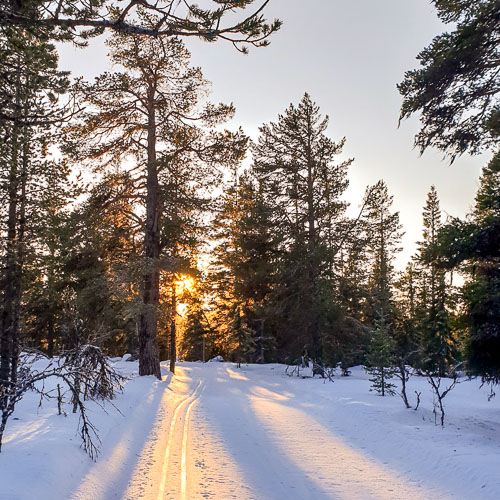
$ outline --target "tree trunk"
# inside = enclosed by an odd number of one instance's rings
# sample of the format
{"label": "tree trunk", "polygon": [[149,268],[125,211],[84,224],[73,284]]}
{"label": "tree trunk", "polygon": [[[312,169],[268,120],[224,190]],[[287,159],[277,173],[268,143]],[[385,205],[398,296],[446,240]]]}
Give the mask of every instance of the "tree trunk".
{"label": "tree trunk", "polygon": [[157,338],[157,313],[159,301],[159,286],[160,220],[159,186],[156,157],[156,129],[154,99],[154,89],[150,87],[148,91],[147,169],[146,215],[145,236],[145,261],[142,296],[143,306],[140,317],[139,338],[139,375],[154,375],[161,380],[160,365]]}
{"label": "tree trunk", "polygon": [[175,375],[176,353],[176,309],[177,303],[176,296],[176,292],[175,275],[174,275],[172,284],[171,311],[170,343],[169,355],[170,359],[170,371]]}
{"label": "tree trunk", "polygon": [[[28,129],[24,126],[23,138],[22,165],[20,179],[18,230],[15,252],[16,263],[14,285],[13,319],[11,353],[11,369],[10,380],[15,388],[17,384],[17,375],[20,352],[20,338],[19,326],[22,291],[22,282],[25,248],[26,207],[26,189],[28,173],[30,150]],[[27,115],[28,110],[24,111]]]}
{"label": "tree trunk", "polygon": [[[47,330],[47,354],[49,358],[52,358],[54,353],[54,336],[55,338],[54,331],[54,322],[52,310],[49,311]],[[50,308],[50,303],[49,306]]]}
{"label": "tree trunk", "polygon": [[312,356],[314,360],[320,361],[322,357],[321,341],[320,336],[320,328],[318,314],[317,285],[317,269],[316,246],[316,213],[314,203],[314,161],[312,157],[311,147],[309,144],[308,149],[308,163],[307,168],[308,172],[307,187],[308,234],[308,246],[309,282],[308,299],[310,310],[309,333],[309,337],[312,343]]}
{"label": "tree trunk", "polygon": [[55,339],[55,332],[54,309],[54,303],[55,301],[53,292],[54,288],[54,273],[53,264],[55,256],[54,251],[51,247],[50,251],[51,253],[51,260],[50,258],[47,274],[47,282],[48,308],[47,333],[47,353],[50,359],[54,356]]}
{"label": "tree trunk", "polygon": [[8,418],[9,415],[8,412],[3,412],[0,416],[0,454],[2,450],[2,448],[3,436]]}
{"label": "tree trunk", "polygon": [[[264,342],[265,322],[265,318],[261,318],[259,321],[259,340],[257,344],[257,349],[259,353],[259,357],[258,362],[260,363],[264,363]],[[263,307],[261,304],[261,309],[262,311]]]}
{"label": "tree trunk", "polygon": [[411,407],[408,400],[406,390],[407,375],[406,368],[406,360],[405,358],[401,358],[400,360],[399,358],[398,366],[400,374],[401,386],[401,396],[405,405],[408,409]]}
{"label": "tree trunk", "polygon": [[[26,126],[22,128],[14,122],[7,147],[8,152],[4,160],[9,170],[7,193],[8,206],[7,213],[7,238],[5,250],[5,267],[3,284],[3,307],[0,321],[0,452],[3,434],[8,418],[12,414],[16,400],[16,395],[19,357],[20,353],[19,326],[22,286],[22,279],[24,247],[26,200],[26,188],[30,155],[29,132]],[[18,72],[16,86],[16,109],[21,110],[21,94],[23,90],[20,74]],[[26,101],[24,107],[24,114],[28,113]]]}
{"label": "tree trunk", "polygon": [[20,129],[14,124],[11,137],[11,153],[7,160],[9,162],[8,199],[7,239],[5,253],[5,266],[3,288],[3,297],[0,338],[0,395],[0,411],[5,412],[8,405],[9,393],[13,388],[11,378],[13,363],[13,355],[17,350],[14,345],[18,340],[18,322],[16,318],[16,294],[20,287],[16,282],[19,275],[17,267],[17,253],[19,194],[20,177],[19,172],[19,141]]}

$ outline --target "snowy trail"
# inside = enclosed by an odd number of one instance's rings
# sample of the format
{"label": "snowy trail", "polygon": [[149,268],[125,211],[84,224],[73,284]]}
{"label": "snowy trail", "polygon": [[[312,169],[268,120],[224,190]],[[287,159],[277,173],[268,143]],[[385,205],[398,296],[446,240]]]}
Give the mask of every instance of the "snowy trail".
{"label": "snowy trail", "polygon": [[[203,370],[206,388],[193,417],[191,427],[195,436],[192,441],[199,444],[189,452],[196,459],[203,460],[204,476],[200,478],[192,466],[186,470],[193,476],[191,498],[305,499],[445,499],[446,495],[441,492],[414,485],[408,480],[350,447],[302,410],[297,409],[299,403],[288,389],[286,381],[272,382],[253,373],[250,379],[242,372],[227,365],[213,366]],[[203,443],[194,429],[210,428],[210,439]],[[234,468],[238,470],[239,488],[235,489]],[[198,371],[193,368],[191,373],[195,379]],[[224,480],[233,484],[229,491]],[[219,449],[214,449],[214,437]],[[203,458],[198,452],[203,449]]]}
{"label": "snowy trail", "polygon": [[97,462],[92,462],[82,451],[75,433],[77,418],[72,413],[61,417],[51,405],[39,410],[36,394],[30,394],[22,401],[6,437],[6,453],[0,454],[0,500],[188,500],[192,499],[235,500],[395,500],[499,500],[500,482],[497,463],[500,450],[500,400],[489,401],[479,381],[464,381],[447,400],[447,424],[444,429],[434,425],[431,396],[425,378],[413,377],[409,387],[422,392],[423,400],[418,412],[405,409],[398,398],[381,398],[370,392],[366,374],[361,367],[354,368],[351,377],[336,377],[334,383],[285,376],[283,365],[246,365],[239,369],[232,363],[179,363],[175,377],[168,373],[166,363],[162,364],[163,380],[137,376],[137,364],[116,360],[118,365],[130,378],[124,391],[104,413],[100,407],[90,407],[102,440],[101,454]]}
{"label": "snowy trail", "polygon": [[169,497],[183,500],[187,498],[187,449],[189,422],[189,418],[192,407],[198,400],[203,387],[201,380],[194,391],[179,404],[174,411],[172,416],[165,455],[161,476],[158,500]]}
{"label": "snowy trail", "polygon": [[193,405],[197,402],[204,387],[201,380],[195,381],[183,374],[181,369],[179,374],[172,378],[169,374],[166,381],[155,381],[150,395],[146,394],[143,400],[127,417],[125,426],[119,424],[107,437],[108,444],[97,462],[90,469],[77,489],[71,496],[72,500],[143,499],[186,499],[186,481],[188,476],[186,466],[188,425],[189,415]]}
{"label": "snowy trail", "polygon": [[[253,366],[238,369],[229,363],[213,363],[205,364],[188,363],[179,365],[177,374],[170,383],[150,438],[145,445],[124,494],[109,489],[107,494],[91,498],[112,498],[170,500],[208,499],[266,500],[325,499],[355,500],[440,500],[470,498],[460,492],[460,486],[452,493],[416,474],[393,469],[377,455],[371,455],[345,438],[344,429],[336,426],[345,424],[345,417],[334,413],[342,407],[328,407],[328,398],[319,404],[313,404],[318,394],[307,395],[307,385],[279,374],[271,377],[272,369]],[[332,391],[333,386],[323,385],[318,381],[310,381],[316,390]],[[339,398],[338,402],[348,400],[345,408],[355,408],[349,398]],[[350,413],[359,417],[362,425],[367,415]],[[332,420],[325,423],[325,415],[330,415]],[[352,428],[346,435],[352,437]],[[369,407],[368,403],[358,402]]]}

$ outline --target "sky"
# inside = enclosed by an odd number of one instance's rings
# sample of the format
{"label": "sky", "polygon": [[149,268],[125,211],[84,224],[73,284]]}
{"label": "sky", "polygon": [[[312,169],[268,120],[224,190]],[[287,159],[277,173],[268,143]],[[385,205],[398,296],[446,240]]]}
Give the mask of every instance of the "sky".
{"label": "sky", "polygon": [[[235,103],[236,113],[230,128],[241,126],[255,140],[258,136],[258,126],[276,119],[291,103],[298,104],[306,91],[319,106],[322,113],[330,116],[330,125],[327,134],[334,140],[347,139],[341,159],[354,158],[349,174],[350,184],[345,197],[351,203],[350,214],[356,213],[367,186],[385,179],[404,228],[403,250],[396,260],[396,267],[402,269],[415,251],[415,242],[421,238],[422,209],[431,185],[435,184],[444,215],[463,216],[472,205],[482,167],[488,162],[490,155],[460,157],[451,166],[436,149],[428,151],[422,156],[413,147],[413,138],[419,126],[417,117],[407,120],[397,128],[401,98],[395,86],[403,79],[405,71],[417,68],[416,56],[436,35],[451,29],[440,22],[429,0],[272,0],[266,11],[267,18],[280,18],[284,25],[270,40],[270,47],[252,48],[246,57],[224,41],[209,43],[194,39],[186,40],[194,65],[201,67],[206,78],[212,82],[211,101]],[[69,70],[75,75],[90,79],[111,68],[106,58],[107,50],[103,37],[91,41],[89,48],[78,50],[67,44],[60,48],[60,68]]]}

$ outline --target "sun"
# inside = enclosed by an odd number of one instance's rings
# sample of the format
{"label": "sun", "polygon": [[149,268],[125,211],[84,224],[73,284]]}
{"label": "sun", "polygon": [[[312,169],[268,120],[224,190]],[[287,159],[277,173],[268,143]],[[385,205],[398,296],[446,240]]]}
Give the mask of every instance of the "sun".
{"label": "sun", "polygon": [[177,290],[178,293],[181,294],[185,292],[193,292],[195,287],[195,281],[193,277],[188,276],[184,275],[180,275],[179,278],[175,282]]}
{"label": "sun", "polygon": [[188,305],[184,303],[181,303],[177,304],[177,315],[179,315],[182,319],[186,318],[187,313],[188,309]]}
{"label": "sun", "polygon": [[177,275],[177,280],[176,278],[175,285],[176,293],[181,301],[177,303],[177,313],[180,317],[185,318],[188,308],[188,303],[182,302],[182,298],[186,299],[186,294],[190,295],[195,293],[196,285],[195,279],[193,277],[186,275]]}

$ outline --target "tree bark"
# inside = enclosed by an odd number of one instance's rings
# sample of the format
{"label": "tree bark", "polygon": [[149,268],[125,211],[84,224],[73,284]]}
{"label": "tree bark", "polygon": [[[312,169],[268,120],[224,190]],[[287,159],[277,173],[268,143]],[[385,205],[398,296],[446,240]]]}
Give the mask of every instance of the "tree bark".
{"label": "tree bark", "polygon": [[314,160],[312,154],[311,138],[312,130],[309,130],[309,135],[307,149],[307,196],[308,240],[309,278],[309,291],[308,289],[310,311],[309,334],[312,344],[312,356],[314,360],[321,360],[322,354],[318,313],[317,280],[316,237],[316,212],[314,202],[314,174]]}
{"label": "tree bark", "polygon": [[53,292],[54,288],[54,268],[53,270],[54,252],[52,248],[50,250],[50,258],[47,274],[47,283],[48,305],[47,337],[47,353],[50,359],[54,356],[55,339],[55,332],[54,309],[54,303],[55,301]]}
{"label": "tree bark", "polygon": [[408,409],[411,407],[408,400],[406,390],[407,375],[406,368],[406,358],[401,358],[398,363],[399,373],[400,373],[399,377],[401,381],[401,396],[406,407]]}
{"label": "tree bark", "polygon": [[0,410],[2,417],[0,436],[2,434],[13,403],[12,399],[17,387],[17,376],[19,356],[19,322],[22,286],[22,275],[24,251],[25,216],[26,206],[26,187],[30,153],[29,148],[27,128],[21,129],[14,125],[12,140],[12,153],[10,157],[10,165],[8,195],[8,207],[6,261],[3,308],[1,317],[0,346]]}
{"label": "tree bark", "polygon": [[177,354],[176,347],[176,308],[177,304],[176,295],[176,290],[175,277],[174,275],[172,284],[171,313],[170,341],[169,358],[170,356],[170,371],[175,375],[176,355]]}
{"label": "tree bark", "polygon": [[160,215],[159,186],[156,156],[156,128],[154,98],[154,88],[150,87],[148,91],[148,118],[147,141],[147,186],[146,201],[145,250],[145,261],[142,296],[143,308],[140,316],[139,337],[139,375],[154,375],[161,380],[161,376],[157,336],[157,313],[159,301],[159,264],[160,242]]}
{"label": "tree bark", "polygon": [[10,161],[8,187],[8,208],[6,254],[6,262],[3,287],[3,299],[1,320],[0,343],[0,410],[4,411],[8,403],[8,395],[12,387],[11,381],[12,367],[12,356],[15,351],[14,344],[17,340],[17,334],[18,322],[15,317],[16,309],[16,291],[21,288],[16,282],[19,275],[17,268],[17,243],[19,191],[20,178],[19,173],[19,139],[20,129],[14,124],[11,137],[11,154],[6,161]]}

